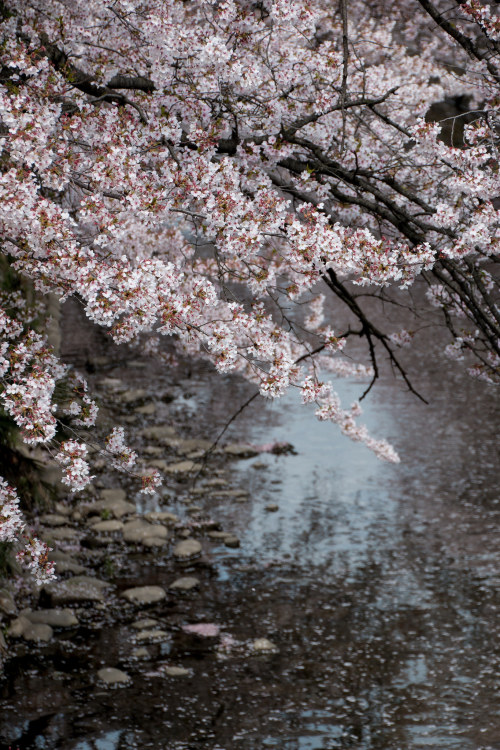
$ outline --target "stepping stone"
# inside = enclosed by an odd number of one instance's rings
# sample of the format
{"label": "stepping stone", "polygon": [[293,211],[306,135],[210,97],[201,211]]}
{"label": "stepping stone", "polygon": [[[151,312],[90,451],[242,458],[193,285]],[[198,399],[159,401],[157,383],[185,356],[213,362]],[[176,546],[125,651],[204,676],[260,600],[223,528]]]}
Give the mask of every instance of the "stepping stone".
{"label": "stepping stone", "polygon": [[199,587],[200,583],[199,579],[191,576],[187,576],[176,579],[169,587],[170,589],[179,591],[186,592],[190,591]]}
{"label": "stepping stone", "polygon": [[58,541],[72,541],[78,537],[78,531],[73,528],[65,526],[60,526],[62,527],[52,528],[43,532],[43,538]]}
{"label": "stepping stone", "polygon": [[52,627],[50,625],[41,623],[37,624],[30,624],[24,628],[22,636],[26,641],[38,643],[43,642],[45,643],[51,640],[53,633]]}
{"label": "stepping stone", "polygon": [[140,431],[140,434],[146,439],[158,440],[162,438],[172,438],[176,437],[176,433],[174,428],[170,426],[156,426],[145,428]]}
{"label": "stepping stone", "polygon": [[10,616],[16,614],[17,608],[14,599],[10,593],[4,589],[0,589],[0,612]]}
{"label": "stepping stone", "polygon": [[140,543],[144,544],[146,539],[157,538],[165,540],[168,538],[168,531],[166,527],[158,524],[151,524],[142,518],[126,523],[123,528],[123,539],[128,543]]}
{"label": "stepping stone", "polygon": [[43,591],[48,594],[53,605],[64,605],[70,603],[101,602],[104,600],[103,589],[112,585],[109,583],[89,576],[81,575],[62,581],[58,581],[47,585],[43,587]]}
{"label": "stepping stone", "polygon": [[93,532],[94,531],[101,533],[109,533],[116,532],[122,530],[124,526],[123,522],[113,519],[112,520],[98,521],[97,523],[93,523],[91,528]]}
{"label": "stepping stone", "polygon": [[242,444],[231,444],[224,447],[224,451],[228,456],[236,458],[249,458],[258,455],[258,451],[248,445]]}
{"label": "stepping stone", "polygon": [[162,671],[168,676],[171,677],[182,677],[190,675],[190,670],[182,667],[174,666],[165,666]]}
{"label": "stepping stone", "polygon": [[173,553],[176,558],[180,560],[187,560],[195,557],[200,555],[202,551],[202,546],[197,540],[193,539],[187,539],[178,543],[174,549]]}
{"label": "stepping stone", "polygon": [[32,624],[44,624],[53,627],[65,628],[78,626],[79,622],[72,610],[68,609],[50,609],[46,610],[38,610],[22,613]]}
{"label": "stepping stone", "polygon": [[266,638],[258,638],[253,641],[251,645],[252,650],[257,653],[266,653],[277,652],[278,650],[274,643]]}
{"label": "stepping stone", "polygon": [[162,641],[169,640],[171,636],[168,632],[160,629],[154,630],[142,630],[137,634],[136,638],[138,642],[147,641]]}
{"label": "stepping stone", "polygon": [[229,548],[236,548],[240,547],[240,541],[237,536],[231,535],[227,535],[224,539],[224,545]]}
{"label": "stepping stone", "polygon": [[130,676],[124,672],[118,669],[114,668],[107,667],[99,670],[97,673],[98,678],[108,686],[129,684],[131,680]]}
{"label": "stepping stone", "polygon": [[130,405],[138,403],[148,397],[148,392],[143,389],[132,389],[126,391],[120,395],[120,400],[123,404]]}
{"label": "stepping stone", "polygon": [[142,541],[142,546],[153,549],[156,548],[160,548],[165,547],[168,543],[166,539],[152,536],[147,536]]}
{"label": "stepping stone", "polygon": [[18,638],[22,637],[25,629],[31,625],[30,621],[24,615],[20,615],[20,616],[11,622],[8,629],[7,634],[10,638]]}
{"label": "stepping stone", "polygon": [[141,587],[138,587],[127,589],[120,595],[125,598],[130,602],[139,606],[144,605],[153,604],[161,601],[166,598],[166,593],[164,589],[158,586],[145,586]]}
{"label": "stepping stone", "polygon": [[43,514],[39,520],[41,524],[54,527],[63,526],[68,522],[66,515],[56,514]]}
{"label": "stepping stone", "polygon": [[176,474],[185,474],[193,472],[197,472],[202,469],[202,465],[194,462],[190,460],[186,460],[178,463],[168,465],[163,469],[166,473],[175,475]]}
{"label": "stepping stone", "polygon": [[178,516],[170,512],[164,511],[154,511],[146,513],[144,517],[151,522],[157,521],[173,525],[179,522]]}
{"label": "stepping stone", "polygon": [[151,629],[159,624],[157,620],[150,618],[144,619],[135,621],[131,626],[135,629],[139,630],[144,629]]}
{"label": "stepping stone", "polygon": [[[114,499],[110,499],[106,498],[86,506],[85,505],[81,507],[82,512],[87,516],[93,514],[101,516],[102,512],[106,511],[116,519],[120,519],[125,515],[129,515],[136,512],[136,506],[122,498],[118,497]],[[109,492],[119,492],[125,494],[122,490],[111,490]],[[103,493],[109,491],[103,491]]]}
{"label": "stepping stone", "polygon": [[157,407],[155,403],[150,403],[143,406],[135,408],[134,411],[137,414],[148,416],[152,416],[157,411]]}

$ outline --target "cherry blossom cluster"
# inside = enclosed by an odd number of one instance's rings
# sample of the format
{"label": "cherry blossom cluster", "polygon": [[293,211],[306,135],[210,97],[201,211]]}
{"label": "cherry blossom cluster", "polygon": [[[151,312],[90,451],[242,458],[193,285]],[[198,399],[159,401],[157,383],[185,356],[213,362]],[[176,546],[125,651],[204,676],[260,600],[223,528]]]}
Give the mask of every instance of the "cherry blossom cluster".
{"label": "cherry blossom cluster", "polygon": [[[468,372],[491,382],[498,380],[498,323],[492,262],[500,242],[498,125],[500,121],[496,48],[499,21],[488,6],[473,0],[457,5],[457,28],[472,35],[472,54],[408,0],[392,4],[390,20],[367,0],[349,0],[347,57],[343,42],[345,27],[338,5],[324,0],[191,0],[65,3],[55,0],[27,8],[25,0],[6,0],[0,21],[0,151],[0,211],[1,251],[12,268],[41,294],[54,293],[62,300],[77,294],[90,320],[106,329],[116,343],[144,341],[146,351],[159,351],[158,337],[169,336],[178,352],[208,359],[219,373],[237,372],[257,385],[263,397],[276,398],[295,387],[305,402],[315,403],[318,419],[335,422],[346,436],[365,444],[384,460],[397,461],[396,453],[357,424],[358,407],[344,410],[332,386],[317,375],[375,377],[375,362],[357,363],[344,356],[348,339],[326,299],[327,287],[361,321],[361,335],[374,335],[357,301],[364,287],[406,288],[421,276],[428,282],[428,303],[441,312],[453,339],[445,354],[468,352]],[[98,409],[85,384],[59,363],[40,332],[23,318],[22,299],[0,305],[0,402],[30,443],[48,443],[55,437],[58,413],[78,429],[94,427]],[[67,485],[79,490],[91,479],[85,441],[78,433],[56,453]],[[433,104],[459,96],[468,100],[474,121],[447,140],[428,115]],[[115,468],[133,472],[138,455],[125,444],[123,429],[115,426],[104,447]],[[384,352],[411,343],[412,334],[403,331],[382,337]],[[142,476],[143,491],[154,492],[161,478],[157,472]],[[64,378],[71,396],[54,404],[55,385]],[[493,57],[480,57],[486,44]]]}
{"label": "cherry blossom cluster", "polygon": [[41,540],[26,533],[26,524],[19,507],[19,499],[15,490],[0,476],[0,542],[12,542],[17,543],[22,540],[25,546],[17,552],[17,557],[26,567],[32,571],[38,584],[43,584],[55,578],[54,569],[54,564],[47,559],[51,549]]}

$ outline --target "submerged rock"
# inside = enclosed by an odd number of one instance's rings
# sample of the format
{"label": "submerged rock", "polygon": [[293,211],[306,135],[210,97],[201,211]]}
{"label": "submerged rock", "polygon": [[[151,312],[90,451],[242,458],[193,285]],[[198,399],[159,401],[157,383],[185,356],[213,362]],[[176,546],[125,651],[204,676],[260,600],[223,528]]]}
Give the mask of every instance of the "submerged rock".
{"label": "submerged rock", "polygon": [[174,549],[173,553],[176,558],[180,560],[187,560],[195,557],[200,555],[202,551],[202,546],[197,540],[193,539],[187,539],[178,543]]}
{"label": "submerged rock", "polygon": [[101,669],[97,672],[98,679],[109,686],[127,684],[131,682],[130,676],[126,673],[116,668],[105,667]]}
{"label": "submerged rock", "polygon": [[141,587],[138,587],[127,589],[120,595],[132,603],[141,606],[156,603],[165,599],[166,597],[166,593],[164,589],[158,586],[145,586]]}

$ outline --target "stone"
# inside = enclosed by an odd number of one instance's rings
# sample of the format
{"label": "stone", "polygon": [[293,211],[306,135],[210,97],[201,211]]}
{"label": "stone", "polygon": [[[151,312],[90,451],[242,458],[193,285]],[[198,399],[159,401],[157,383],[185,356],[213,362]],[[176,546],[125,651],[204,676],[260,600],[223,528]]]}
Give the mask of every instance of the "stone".
{"label": "stone", "polygon": [[157,408],[155,404],[152,402],[143,406],[135,408],[134,411],[137,414],[147,416],[151,416],[156,413]]}
{"label": "stone", "polygon": [[9,616],[16,614],[17,608],[14,600],[10,592],[5,589],[0,589],[0,611]]}
{"label": "stone", "polygon": [[259,470],[263,470],[267,469],[269,465],[266,463],[262,461],[258,461],[251,464],[252,468]]}
{"label": "stone", "polygon": [[[112,498],[104,498],[91,504],[86,506],[82,506],[82,510],[87,516],[93,514],[101,516],[104,510],[116,519],[120,520],[123,516],[132,514],[136,512],[136,506],[121,497]],[[108,490],[103,490],[101,494],[104,495],[105,492],[119,492],[125,494],[123,491]],[[110,520],[108,519],[100,519],[103,520]]]}
{"label": "stone", "polygon": [[22,637],[25,629],[31,625],[30,621],[24,615],[20,615],[20,616],[11,622],[7,632],[7,635],[12,638],[18,638]]}
{"label": "stone", "polygon": [[164,511],[154,511],[144,514],[146,519],[151,522],[158,521],[164,523],[173,525],[179,522],[178,516],[170,512]]}
{"label": "stone", "polygon": [[141,451],[142,455],[160,456],[164,454],[164,449],[158,446],[145,446]]}
{"label": "stone", "polygon": [[56,514],[67,516],[71,515],[72,509],[70,506],[66,505],[59,501],[55,503],[55,508]]}
{"label": "stone", "polygon": [[233,490],[226,490],[212,491],[211,495],[216,495],[217,497],[239,498],[243,498],[241,497],[248,498],[248,492],[244,490],[240,489],[235,489]]}
{"label": "stone", "polygon": [[44,624],[52,627],[65,628],[78,626],[79,622],[73,611],[69,609],[50,609],[46,610],[40,610],[24,612],[23,614],[32,624]]}
{"label": "stone", "polygon": [[50,540],[57,541],[71,541],[75,540],[78,536],[78,531],[73,528],[65,526],[60,526],[62,527],[53,528],[48,531],[44,532],[43,537]]}
{"label": "stone", "polygon": [[144,544],[146,539],[157,538],[165,540],[168,538],[168,531],[166,527],[158,524],[151,524],[143,519],[136,519],[125,524],[123,528],[123,539],[128,543],[139,543]]}
{"label": "stone", "polygon": [[147,464],[148,468],[154,468],[158,469],[162,472],[165,472],[169,464],[168,463],[165,459],[155,459],[153,460],[149,460]]}
{"label": "stone", "polygon": [[210,531],[207,536],[211,539],[224,541],[226,537],[230,536],[234,536],[231,533],[222,531]]}
{"label": "stone", "polygon": [[182,667],[176,666],[167,666],[163,668],[163,672],[170,677],[182,677],[190,675],[190,670]]}
{"label": "stone", "polygon": [[50,598],[52,605],[64,605],[70,603],[101,602],[104,600],[103,589],[111,585],[107,582],[84,575],[80,575],[63,581],[58,581],[44,586],[43,590]]}
{"label": "stone", "polygon": [[77,563],[70,561],[61,560],[57,562],[55,568],[56,574],[60,574],[68,572],[77,575],[85,573],[86,569],[85,567]]}
{"label": "stone", "polygon": [[151,548],[159,548],[163,547],[167,545],[167,540],[163,538],[152,536],[147,536],[141,542],[144,547]]}
{"label": "stone", "polygon": [[33,624],[31,623],[24,628],[22,636],[27,642],[46,642],[50,641],[53,635],[53,630],[50,625],[41,623]]}
{"label": "stone", "polygon": [[120,401],[126,405],[130,405],[137,404],[145,399],[148,395],[147,391],[143,389],[131,389],[124,392],[120,395]]}
{"label": "stone", "polygon": [[227,535],[224,539],[224,545],[227,547],[232,548],[236,548],[240,547],[240,540],[234,535]]}
{"label": "stone", "polygon": [[231,444],[224,447],[224,451],[228,456],[236,458],[249,458],[258,455],[258,451],[257,451],[249,445],[243,444]]}
{"label": "stone", "polygon": [[121,596],[125,598],[130,602],[137,605],[144,605],[153,604],[163,600],[166,598],[166,593],[164,589],[158,586],[143,586],[128,589],[122,592]]}
{"label": "stone", "polygon": [[119,531],[123,529],[124,525],[122,521],[112,519],[112,520],[99,521],[96,523],[92,524],[92,530],[101,533],[110,533]]}
{"label": "stone", "polygon": [[146,647],[140,647],[133,650],[131,656],[136,659],[148,659],[150,656],[150,654]]}
{"label": "stone", "polygon": [[123,380],[116,378],[107,377],[102,379],[98,382],[98,386],[112,390],[118,390],[124,387]]}
{"label": "stone", "polygon": [[163,438],[174,438],[176,434],[174,427],[163,425],[158,426],[148,427],[141,430],[140,433],[145,439],[159,440]]}
{"label": "stone", "polygon": [[253,641],[251,645],[252,650],[257,653],[268,653],[275,652],[278,650],[276,646],[271,641],[266,638],[258,638]]}
{"label": "stone", "polygon": [[275,512],[279,510],[279,506],[277,504],[271,503],[267,505],[266,505],[264,509],[268,512]]}
{"label": "stone", "polygon": [[150,629],[154,628],[159,624],[157,620],[150,618],[146,618],[148,619],[143,619],[135,621],[131,626],[135,629],[139,630],[144,629]]}
{"label": "stone", "polygon": [[191,505],[185,510],[191,515],[200,514],[203,510],[203,508],[197,505]]}
{"label": "stone", "polygon": [[187,439],[183,440],[179,440],[176,447],[177,447],[178,452],[188,453],[194,451],[201,451],[204,453],[212,447],[212,441],[203,439]]}
{"label": "stone", "polygon": [[226,480],[218,478],[213,478],[206,481],[205,484],[206,487],[222,487],[227,486],[228,482]]}
{"label": "stone", "polygon": [[41,524],[54,527],[63,526],[68,522],[66,515],[56,514],[43,514],[39,520]]}
{"label": "stone", "polygon": [[121,670],[114,668],[107,667],[100,669],[97,673],[98,678],[107,685],[110,686],[123,684],[127,684],[131,682],[130,676]]}
{"label": "stone", "polygon": [[197,556],[201,554],[202,550],[201,543],[194,539],[185,539],[177,544],[174,549],[173,553],[176,558],[180,560],[185,560],[190,559]]}
{"label": "stone", "polygon": [[182,592],[186,592],[190,591],[199,587],[200,583],[199,579],[191,576],[187,576],[176,579],[169,587],[170,589]]}
{"label": "stone", "polygon": [[126,500],[126,493],[124,489],[118,488],[112,488],[110,489],[103,489],[100,494],[101,500],[106,501],[116,502],[117,501]]}
{"label": "stone", "polygon": [[198,463],[194,462],[190,460],[182,461],[181,462],[168,465],[162,470],[169,474],[187,474],[193,472],[197,472],[202,469],[202,465]]}
{"label": "stone", "polygon": [[160,629],[156,629],[154,630],[142,630],[137,634],[136,638],[138,642],[147,641],[164,641],[170,639],[170,634],[167,632]]}

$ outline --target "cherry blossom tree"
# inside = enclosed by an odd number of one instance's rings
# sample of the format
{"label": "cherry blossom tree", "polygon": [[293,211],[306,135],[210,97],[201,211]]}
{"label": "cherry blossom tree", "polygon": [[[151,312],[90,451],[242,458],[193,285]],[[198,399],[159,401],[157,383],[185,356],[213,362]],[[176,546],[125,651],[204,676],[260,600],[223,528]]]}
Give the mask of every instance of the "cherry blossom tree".
{"label": "cherry blossom tree", "polygon": [[[106,328],[116,343],[146,339],[149,352],[160,350],[159,339],[167,335],[180,351],[210,360],[220,373],[235,371],[256,384],[263,397],[277,398],[293,387],[305,403],[313,403],[318,419],[334,421],[349,438],[366,444],[383,460],[398,461],[397,453],[385,440],[372,437],[358,420],[360,405],[343,406],[326,374],[369,376],[368,391],[378,377],[380,356],[386,358],[412,391],[411,377],[400,362],[398,348],[412,342],[412,331],[382,329],[365,310],[363,293],[387,302],[418,280],[450,334],[445,354],[465,363],[469,373],[494,385],[499,381],[500,327],[496,280],[500,188],[498,180],[500,21],[489,3],[434,0],[161,0],[8,0],[1,4],[0,136],[1,140],[0,207],[1,251],[11,271],[28,280],[39,295],[78,296],[90,321]],[[92,428],[98,411],[84,379],[68,371],[47,344],[43,331],[30,325],[33,314],[22,293],[4,294],[0,305],[0,401],[27,443],[47,445],[62,467],[64,483],[78,491],[91,479],[83,428]],[[23,530],[14,489],[1,481],[0,534],[13,540]],[[116,466],[132,472],[138,456],[125,445],[123,430],[117,425],[102,447]],[[434,104],[459,98],[467,105],[445,128],[429,116]],[[333,295],[357,322],[343,331],[331,316],[328,295]],[[369,365],[356,364],[344,355],[353,339],[365,340]],[[37,540],[26,541],[41,579],[51,574]],[[73,438],[61,441],[57,435],[60,416],[72,420]],[[61,379],[68,382],[70,398],[55,404],[54,389]],[[145,474],[142,490],[154,492],[159,474]]]}

